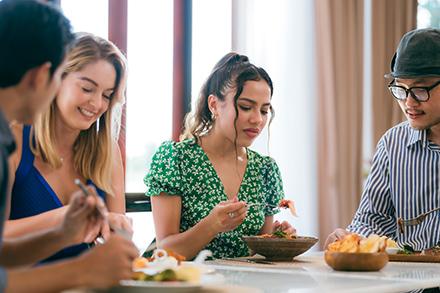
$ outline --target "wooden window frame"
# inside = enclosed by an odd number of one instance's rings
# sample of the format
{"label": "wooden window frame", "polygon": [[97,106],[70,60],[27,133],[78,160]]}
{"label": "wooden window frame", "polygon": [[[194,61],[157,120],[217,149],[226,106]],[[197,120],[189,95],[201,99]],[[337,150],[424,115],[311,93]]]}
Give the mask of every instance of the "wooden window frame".
{"label": "wooden window frame", "polygon": [[[191,109],[191,91],[192,33],[192,0],[174,0],[173,16],[174,20],[173,33],[173,97],[172,136],[175,141],[179,141],[179,136],[183,128],[184,117]],[[110,40],[117,45],[120,50],[127,56],[128,6],[128,0],[109,0],[108,35]],[[142,193],[126,193],[126,212],[151,211],[151,206],[149,198]],[[129,99],[127,99],[122,109],[121,126],[120,136],[118,141],[121,151],[124,169],[124,175],[126,171],[126,109]]]}

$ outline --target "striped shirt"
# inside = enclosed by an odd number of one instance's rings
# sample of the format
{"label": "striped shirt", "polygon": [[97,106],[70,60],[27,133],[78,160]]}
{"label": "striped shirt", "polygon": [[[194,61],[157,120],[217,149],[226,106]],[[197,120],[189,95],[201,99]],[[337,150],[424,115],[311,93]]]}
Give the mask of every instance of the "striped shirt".
{"label": "striped shirt", "polygon": [[434,246],[440,241],[440,211],[429,214],[422,223],[414,226],[405,226],[403,233],[399,232],[397,221],[399,217],[405,220],[414,218],[424,213],[440,206],[439,191],[439,177],[440,147],[427,139],[428,130],[416,130],[410,127],[409,122],[404,122],[389,130],[379,141],[373,160],[371,170],[365,186],[360,205],[351,223],[347,230],[366,236],[373,233],[387,236],[394,239],[401,245],[409,245],[416,250],[423,250]]}

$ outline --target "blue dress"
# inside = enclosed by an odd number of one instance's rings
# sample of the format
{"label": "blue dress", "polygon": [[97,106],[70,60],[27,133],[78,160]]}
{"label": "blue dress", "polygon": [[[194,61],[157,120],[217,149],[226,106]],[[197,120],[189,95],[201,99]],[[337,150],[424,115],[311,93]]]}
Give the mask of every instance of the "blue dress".
{"label": "blue dress", "polygon": [[[62,207],[63,205],[54,191],[38,170],[34,167],[34,155],[30,149],[29,142],[30,131],[31,127],[26,125],[23,129],[23,139],[21,160],[15,174],[15,179],[12,190],[11,201],[10,220],[14,220],[37,215],[55,209]],[[41,262],[50,262],[61,259],[69,258],[78,255],[88,249],[89,245],[85,243],[69,247],[58,252],[52,256]],[[99,196],[105,199],[105,192],[95,187]],[[89,179],[87,184],[93,184]]]}

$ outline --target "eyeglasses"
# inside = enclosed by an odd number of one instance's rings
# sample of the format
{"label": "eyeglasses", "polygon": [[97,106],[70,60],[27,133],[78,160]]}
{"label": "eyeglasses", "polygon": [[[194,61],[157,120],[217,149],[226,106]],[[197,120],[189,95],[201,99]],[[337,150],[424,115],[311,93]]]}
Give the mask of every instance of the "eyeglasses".
{"label": "eyeglasses", "polygon": [[398,100],[403,101],[408,97],[408,92],[416,101],[421,102],[425,102],[429,100],[430,96],[429,92],[434,88],[440,84],[440,80],[433,84],[433,85],[426,87],[416,87],[406,88],[402,86],[396,85],[393,84],[395,80],[393,80],[388,86],[388,88],[393,96]]}

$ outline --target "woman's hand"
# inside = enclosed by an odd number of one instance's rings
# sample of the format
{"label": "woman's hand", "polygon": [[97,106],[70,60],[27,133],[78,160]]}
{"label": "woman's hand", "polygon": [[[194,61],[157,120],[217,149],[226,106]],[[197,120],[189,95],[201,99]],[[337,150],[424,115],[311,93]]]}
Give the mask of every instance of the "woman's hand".
{"label": "woman's hand", "polygon": [[281,224],[277,219],[273,224],[273,229],[272,233],[277,231],[281,231],[289,235],[296,235],[296,230],[291,224],[286,221],[283,221]]}
{"label": "woman's hand", "polygon": [[111,230],[117,232],[115,233],[119,233],[119,231],[123,231],[123,234],[129,238],[131,238],[133,234],[133,227],[132,219],[123,214],[111,212],[109,212],[108,215],[108,219],[109,225]]}
{"label": "woman's hand", "polygon": [[210,213],[206,218],[211,224],[216,234],[233,230],[239,226],[243,221],[247,215],[247,208],[246,203],[242,201],[238,201],[235,197],[234,199],[222,202],[216,205]]}

